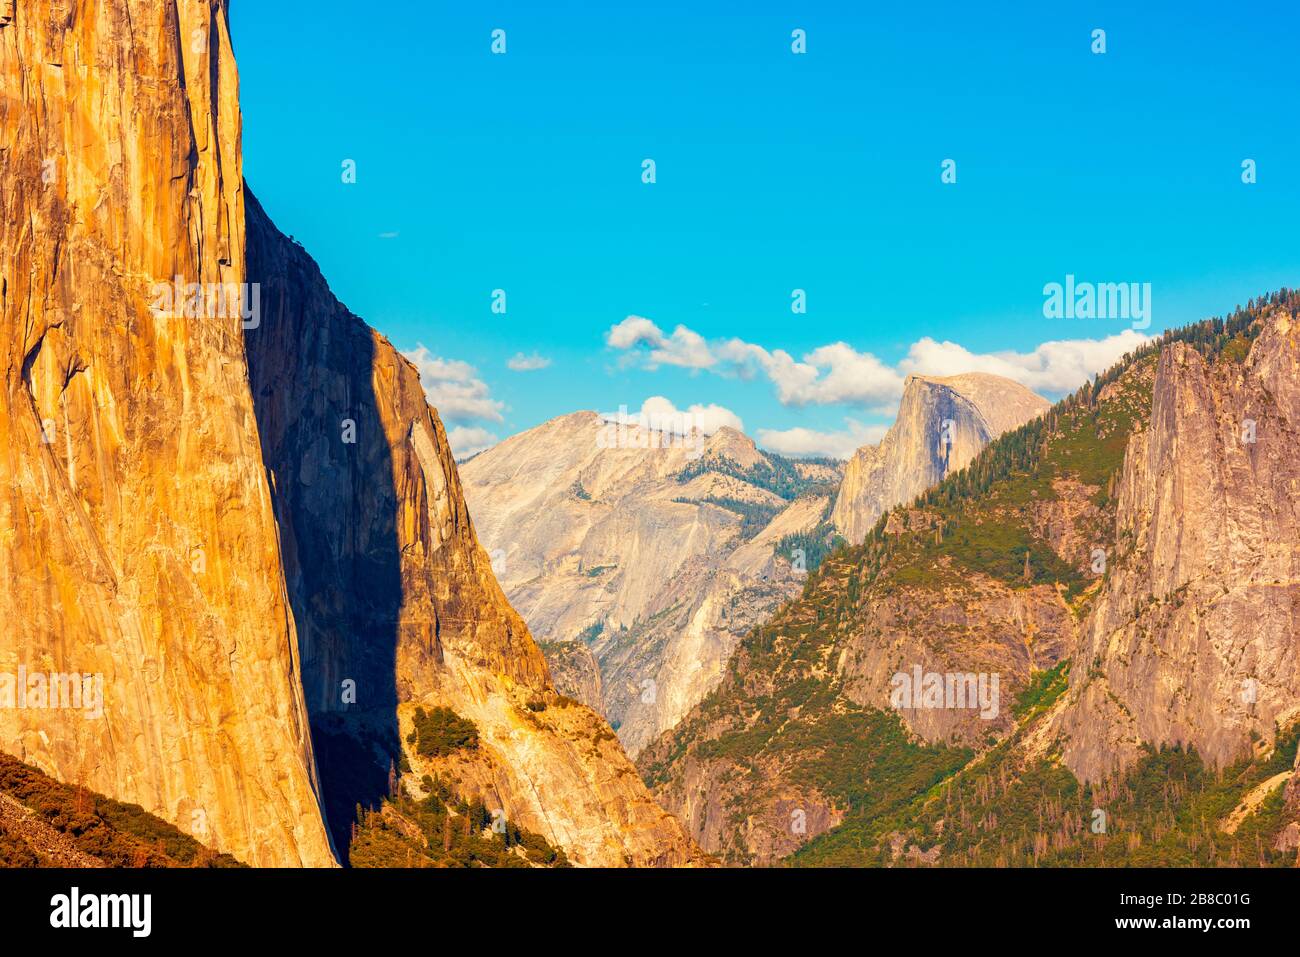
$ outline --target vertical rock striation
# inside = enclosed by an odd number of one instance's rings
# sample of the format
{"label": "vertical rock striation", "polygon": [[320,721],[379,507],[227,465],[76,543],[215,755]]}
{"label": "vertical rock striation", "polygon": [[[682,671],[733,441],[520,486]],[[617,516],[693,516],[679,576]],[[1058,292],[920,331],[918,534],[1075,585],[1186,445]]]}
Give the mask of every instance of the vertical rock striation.
{"label": "vertical rock striation", "polygon": [[185,318],[155,307],[155,283],[242,283],[245,279],[238,84],[223,3],[201,0],[26,0],[3,7],[9,22],[0,26],[0,360],[4,366],[4,407],[0,428],[0,673],[40,670],[103,676],[103,715],[94,719],[84,709],[0,709],[0,738],[8,751],[58,777],[137,804],[252,864],[323,865],[333,861],[314,789],[313,757],[268,485],[261,459],[239,319]]}

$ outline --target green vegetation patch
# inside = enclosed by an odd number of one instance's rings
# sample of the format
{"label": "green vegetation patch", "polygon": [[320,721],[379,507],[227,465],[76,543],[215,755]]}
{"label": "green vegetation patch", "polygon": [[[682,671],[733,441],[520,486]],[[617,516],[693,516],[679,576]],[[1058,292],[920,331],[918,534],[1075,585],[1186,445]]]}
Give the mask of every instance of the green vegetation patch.
{"label": "green vegetation patch", "polygon": [[1068,688],[1069,660],[1064,660],[1052,669],[1034,672],[1027,686],[1018,697],[1012,708],[1012,715],[1018,719],[1031,718],[1049,709]]}
{"label": "green vegetation patch", "polygon": [[[243,867],[230,855],[217,853],[184,832],[135,805],[114,800],[81,787],[61,783],[7,754],[0,753],[0,792],[32,810],[44,824],[65,835],[78,851],[102,860],[108,867]],[[48,866],[39,853],[20,836],[0,834],[0,866]]]}
{"label": "green vegetation patch", "polygon": [[721,508],[741,516],[741,537],[746,540],[752,539],[771,523],[773,519],[781,510],[781,506],[765,503],[748,502],[729,497],[717,497],[712,496],[701,499],[688,499],[680,496],[673,499],[674,503],[695,505],[706,504]]}
{"label": "green vegetation patch", "polygon": [[407,738],[407,743],[414,746],[417,754],[427,758],[435,758],[445,756],[460,750],[475,750],[478,745],[478,732],[473,722],[458,715],[451,709],[439,706],[426,711],[422,708],[416,708],[413,724],[414,728]]}
{"label": "green vegetation patch", "polygon": [[544,837],[505,820],[500,812],[492,813],[481,800],[467,802],[456,797],[450,787],[440,779],[426,775],[421,781],[427,796],[416,801],[394,784],[393,793],[378,811],[357,807],[349,853],[351,865],[358,868],[424,867],[570,867],[563,850],[552,847]]}
{"label": "green vegetation patch", "polygon": [[[793,461],[775,453],[763,452],[765,459],[745,469],[733,460],[715,455],[707,455],[689,464],[678,473],[677,480],[680,484],[686,484],[698,476],[713,473],[729,476],[770,492],[787,501],[792,501],[801,495],[823,488],[825,483],[802,475]],[[830,464],[830,460],[813,460],[821,464]]]}
{"label": "green vegetation patch", "polygon": [[[945,866],[1000,867],[1151,867],[1290,866],[1295,854],[1273,850],[1283,822],[1283,789],[1277,788],[1231,835],[1221,829],[1221,824],[1259,784],[1295,765],[1297,729],[1278,736],[1277,748],[1265,758],[1246,758],[1217,773],[1206,765],[1194,749],[1146,747],[1143,757],[1120,778],[1084,786],[1054,758],[1041,758],[1022,768],[1007,741],[930,794],[889,815],[856,818],[818,837],[789,860],[796,866],[907,864],[893,857],[891,837],[901,835],[905,844],[924,852],[940,849],[934,863]],[[1018,710],[1028,706],[1023,695]]]}

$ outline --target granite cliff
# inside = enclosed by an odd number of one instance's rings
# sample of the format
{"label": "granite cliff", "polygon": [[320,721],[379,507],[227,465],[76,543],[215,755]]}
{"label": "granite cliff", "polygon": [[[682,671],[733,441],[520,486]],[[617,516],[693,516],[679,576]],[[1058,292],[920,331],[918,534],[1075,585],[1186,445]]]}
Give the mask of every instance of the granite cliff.
{"label": "granite cliff", "polygon": [[[325,866],[345,857],[356,805],[417,797],[434,780],[451,807],[482,806],[587,864],[682,864],[698,855],[675,821],[653,803],[603,719],[554,692],[542,654],[502,593],[473,531],[443,427],[423,396],[415,368],[334,299],[307,253],[278,232],[242,183],[238,78],[221,0],[24,0],[1,9],[0,290],[6,389],[0,424],[0,673],[53,672],[68,676],[102,708],[0,707],[0,737],[17,757],[53,777],[132,803],[248,864]],[[473,729],[472,747],[429,748],[416,725],[424,707]]]}
{"label": "granite cliff", "polygon": [[1096,779],[1135,760],[1143,743],[1191,746],[1218,767],[1272,745],[1276,728],[1300,721],[1300,457],[1300,325],[1289,310],[1278,308],[1260,318],[1253,344],[1212,364],[1186,343],[1173,343],[1162,353],[1156,371],[1149,425],[1132,436],[1118,479],[1113,561],[1073,662],[1071,690],[1058,725],[1067,737],[1063,761],[1083,779]]}
{"label": "granite cliff", "polygon": [[23,0],[0,31],[0,180],[0,307],[6,389],[0,435],[0,669],[102,676],[103,717],[82,710],[0,708],[0,736],[12,754],[56,777],[137,804],[250,864],[325,865],[334,860],[319,809],[312,748],[270,490],[262,461],[239,316],[222,318],[157,308],[156,283],[245,283],[245,242],[238,83],[224,9],[220,4],[158,0],[99,3]]}
{"label": "granite cliff", "polygon": [[[555,693],[543,655],[497,583],[488,555],[477,541],[444,427],[424,396],[416,367],[333,297],[311,257],[277,230],[252,195],[248,197],[248,269],[262,289],[263,323],[246,332],[253,398],[281,530],[286,578],[299,631],[305,696],[318,749],[325,799],[337,843],[348,833],[356,804],[372,806],[388,794],[392,768],[406,793],[423,794],[426,773],[450,784],[462,800],[477,800],[564,850],[575,863],[607,866],[685,864],[696,854],[677,822],[654,805],[603,718]],[[477,747],[433,759],[419,754],[408,740],[416,708],[447,708],[476,727]]]}

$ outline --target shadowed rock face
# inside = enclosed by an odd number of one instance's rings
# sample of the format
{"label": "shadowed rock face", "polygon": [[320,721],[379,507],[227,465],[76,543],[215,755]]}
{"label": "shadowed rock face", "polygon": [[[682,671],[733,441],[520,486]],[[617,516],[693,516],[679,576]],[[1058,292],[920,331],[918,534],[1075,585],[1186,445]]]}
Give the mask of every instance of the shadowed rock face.
{"label": "shadowed rock face", "polygon": [[475,536],[443,425],[426,402],[415,367],[333,297],[313,260],[275,228],[249,196],[249,274],[262,284],[263,323],[247,332],[253,395],[282,532],[286,576],[300,637],[304,688],[320,753],[321,779],[336,845],[345,846],[356,803],[374,804],[387,792],[390,768],[399,767],[414,708],[446,707],[475,723],[480,740],[476,751],[432,763],[409,750],[405,786],[415,792],[424,773],[438,774],[468,799],[480,796],[489,808],[560,845],[577,864],[687,864],[697,853],[676,821],[656,807],[603,720],[584,707],[562,701],[551,685],[543,656],[496,582],[488,556]]}
{"label": "shadowed rock face", "polygon": [[1050,403],[1011,380],[979,372],[947,377],[908,376],[896,421],[879,445],[862,447],[849,462],[831,517],[837,531],[853,544],[861,542],[882,514],[897,505],[904,504],[945,477],[965,467],[988,442],[1049,409]]}
{"label": "shadowed rock face", "polygon": [[[1071,696],[1058,725],[1067,738],[1064,760],[1082,778],[1095,779],[1135,759],[1139,743],[1191,745],[1219,767],[1250,752],[1253,737],[1271,743],[1276,723],[1288,724],[1300,714],[1300,495],[1300,326],[1281,308],[1262,320],[1262,328],[1243,363],[1222,360],[1209,367],[1198,352],[1178,342],[1167,347],[1158,364],[1150,426],[1130,441],[1119,483],[1116,527],[1117,554],[1073,662]],[[1254,442],[1242,439],[1251,422]]]}
{"label": "shadowed rock face", "polygon": [[[463,472],[472,513],[511,600],[550,648],[579,638],[587,642],[600,665],[604,710],[631,755],[672,725],[720,681],[726,662],[742,636],[801,588],[804,574],[774,552],[781,538],[817,527],[827,509],[828,495],[811,493],[790,502],[772,490],[778,467],[745,436],[730,427],[689,442],[633,426],[620,437],[593,411],[563,416],[509,439],[465,463]],[[795,462],[801,481],[834,482],[838,472],[829,466]],[[752,510],[748,526],[739,509]]]}
{"label": "shadowed rock face", "polygon": [[333,861],[315,794],[312,750],[268,484],[261,457],[239,320],[157,316],[153,285],[181,277],[184,283],[244,282],[244,225],[237,79],[223,6],[195,0],[22,1],[0,29],[0,182],[0,361],[4,366],[4,405],[0,420],[0,673],[26,669],[104,675],[102,719],[72,710],[0,709],[0,738],[11,753],[55,776],[136,804],[254,865],[326,865]]}
{"label": "shadowed rock face", "polygon": [[[344,855],[353,806],[386,792],[416,705],[445,705],[476,724],[479,748],[442,767],[409,754],[414,781],[431,772],[566,850],[578,864],[678,864],[698,854],[674,820],[655,806],[605,723],[587,709],[561,703],[526,627],[504,599],[469,521],[443,427],[425,401],[415,369],[333,298],[311,259],[275,229],[242,185],[237,80],[223,4],[198,0],[25,1],[0,28],[0,68],[6,92],[0,114],[0,303],[6,392],[0,436],[0,673],[26,668],[104,675],[104,715],[0,707],[0,736],[9,751],[57,777],[134,803],[253,865],[333,864],[321,802]],[[180,277],[182,283],[260,284],[258,321],[163,315],[154,286]]]}

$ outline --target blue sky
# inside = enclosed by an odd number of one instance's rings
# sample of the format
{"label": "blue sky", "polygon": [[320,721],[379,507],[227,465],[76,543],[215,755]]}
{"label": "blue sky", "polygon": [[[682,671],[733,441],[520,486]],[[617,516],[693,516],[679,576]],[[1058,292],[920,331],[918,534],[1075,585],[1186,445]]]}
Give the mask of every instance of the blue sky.
{"label": "blue sky", "polygon": [[[1300,125],[1295,122],[1300,83],[1292,44],[1300,18],[1294,3],[1089,3],[923,4],[658,2],[654,4],[385,2],[234,2],[231,25],[241,74],[246,179],[280,227],[306,245],[341,299],[405,350],[419,352],[429,391],[463,452],[576,409],[616,410],[661,395],[680,410],[702,405],[701,422],[733,421],[781,452],[844,452],[887,425],[905,372],[1002,371],[1054,398],[1132,343],[1131,320],[1045,318],[1044,284],[1066,280],[1151,283],[1151,332],[1222,312],[1258,293],[1300,283]],[[550,363],[526,372],[508,367],[518,354]],[[806,290],[807,313],[792,313],[792,290]],[[792,30],[806,30],[806,54],[792,53]],[[943,160],[956,160],[956,183],[941,182]],[[1105,29],[1106,52],[1092,53],[1092,30]],[[505,30],[506,53],[492,53],[492,30]],[[1255,160],[1257,183],[1242,183],[1243,160]],[[656,183],[642,183],[643,159],[655,160]],[[495,289],[506,292],[506,314],[491,311]],[[343,183],[343,161],[356,161],[356,183]]]}

